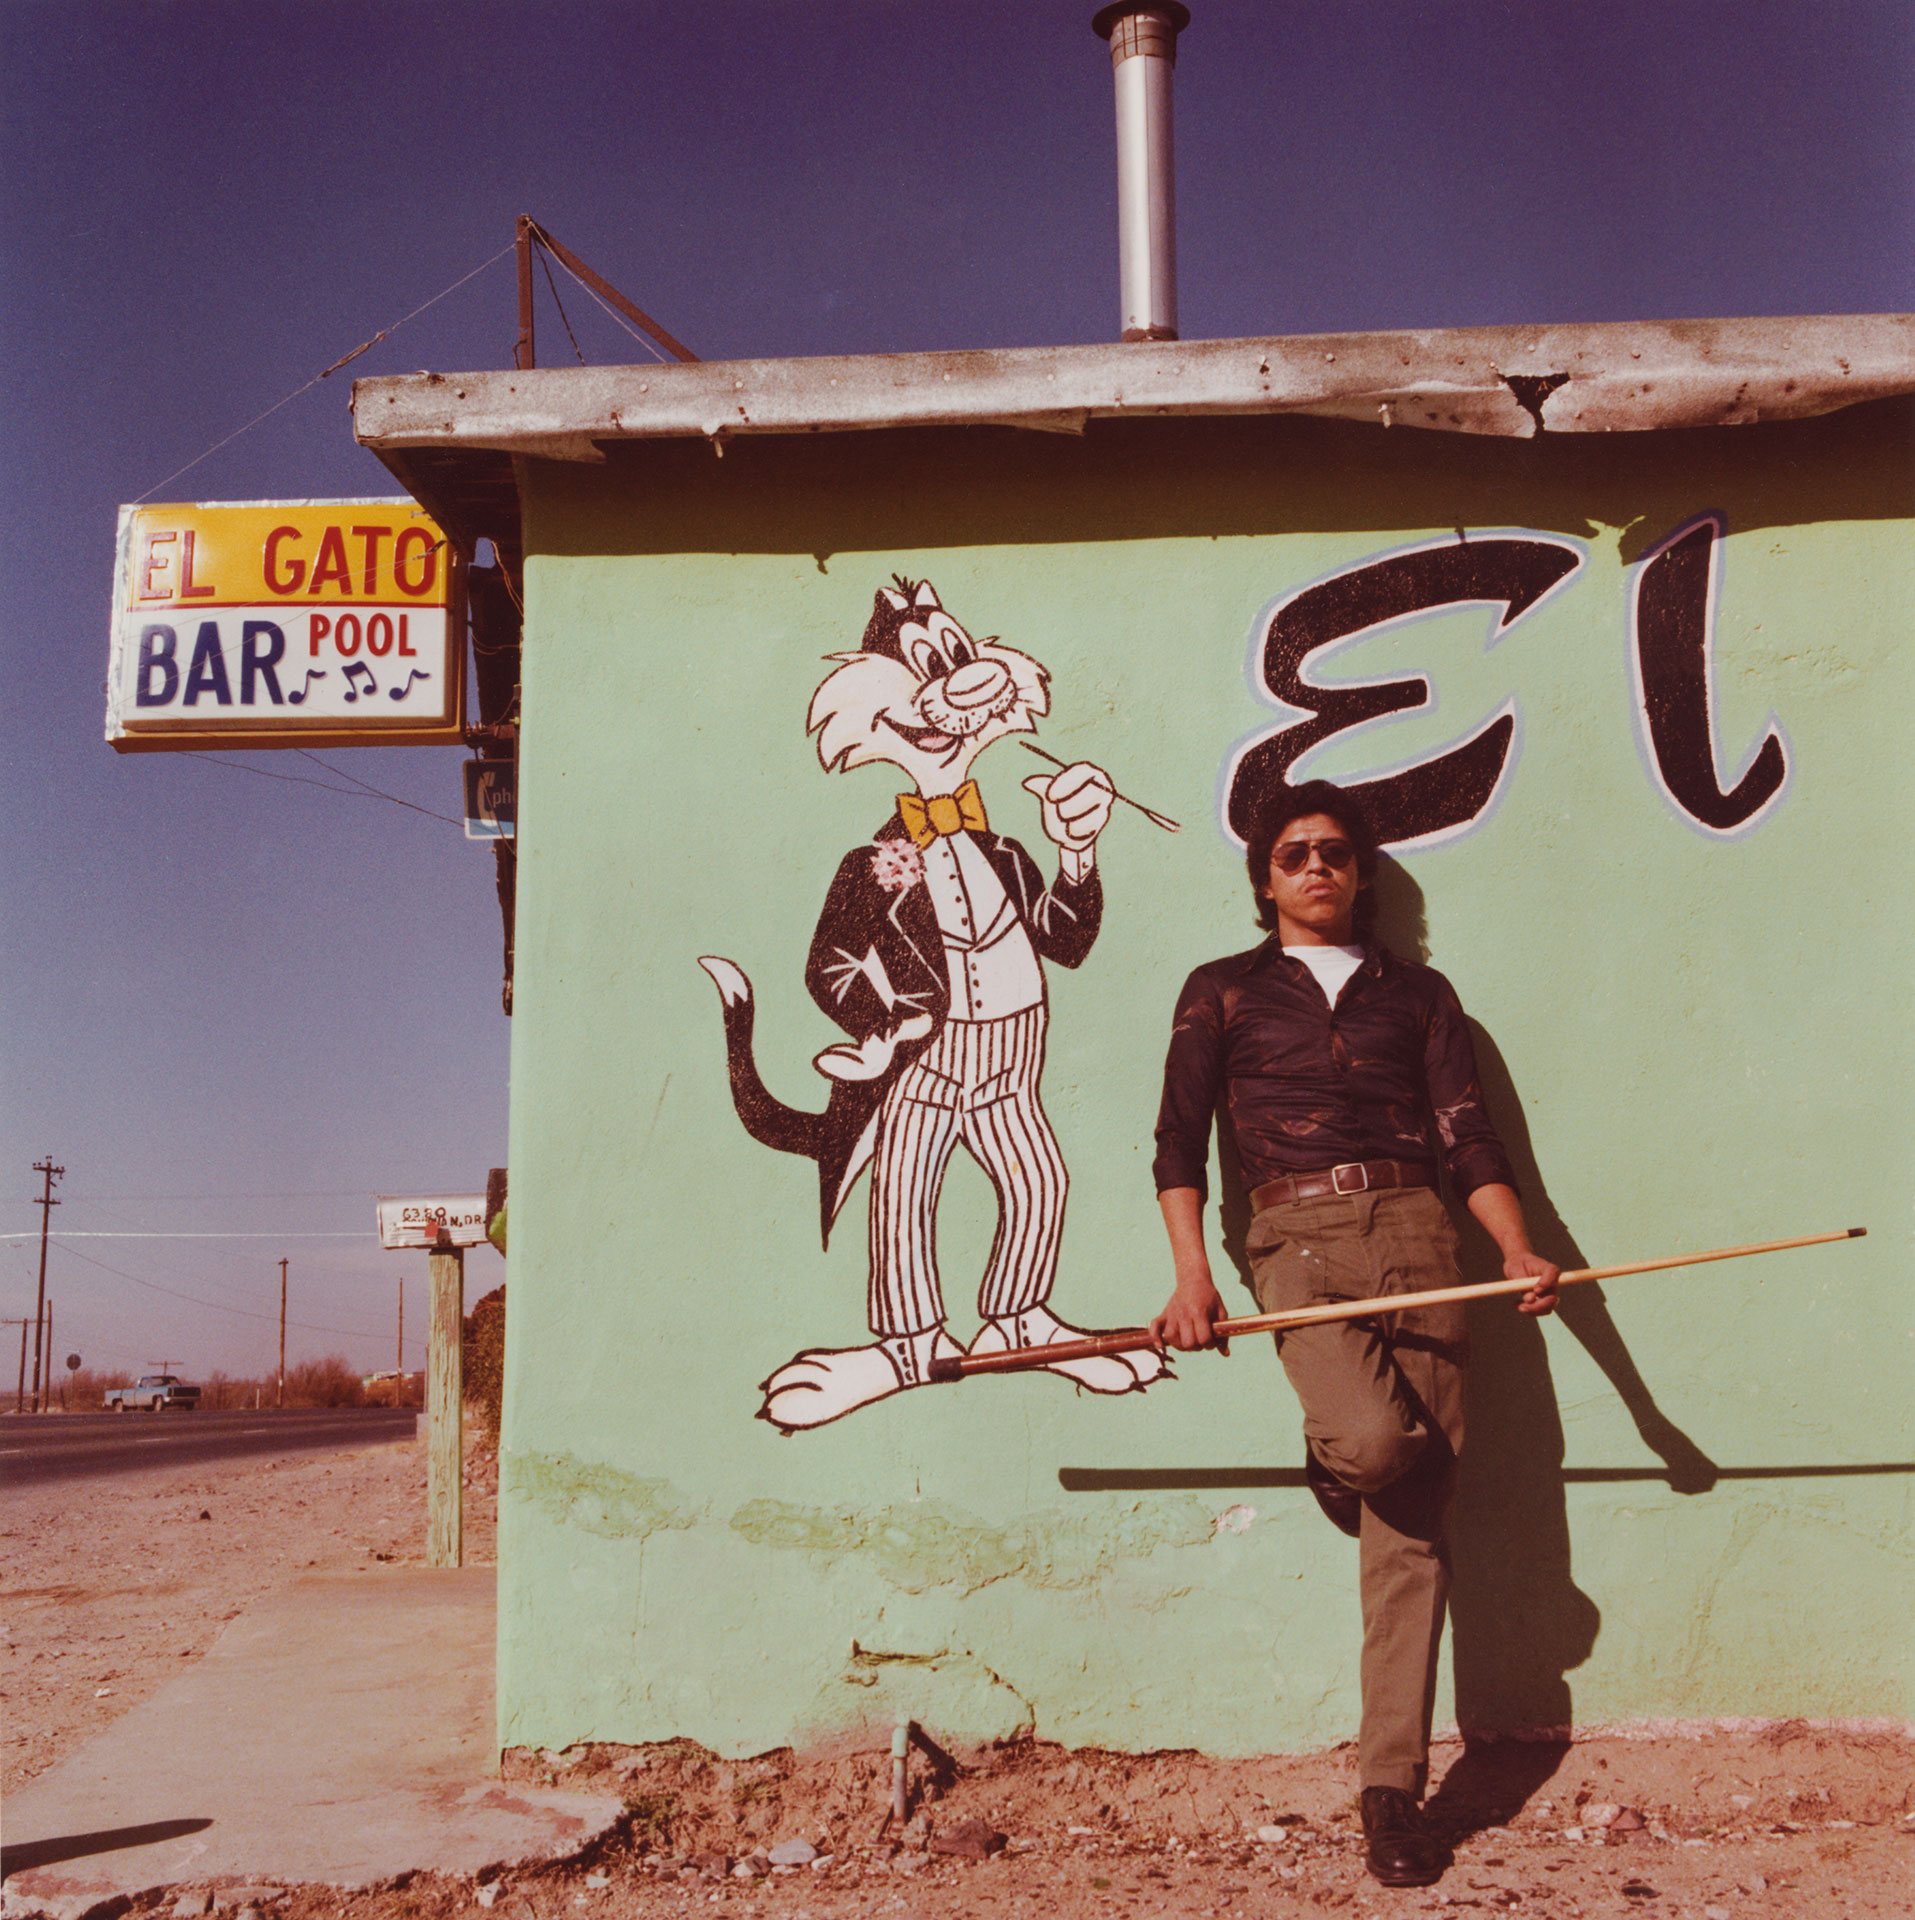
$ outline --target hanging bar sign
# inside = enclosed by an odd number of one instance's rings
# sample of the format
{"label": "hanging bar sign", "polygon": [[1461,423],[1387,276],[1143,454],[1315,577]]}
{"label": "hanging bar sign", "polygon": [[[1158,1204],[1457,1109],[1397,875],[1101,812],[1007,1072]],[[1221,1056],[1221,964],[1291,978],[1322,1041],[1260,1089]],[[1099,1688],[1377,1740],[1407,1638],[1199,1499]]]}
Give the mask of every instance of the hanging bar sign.
{"label": "hanging bar sign", "polygon": [[410,500],[344,500],[122,507],[118,527],[106,736],[119,751],[369,744],[458,744],[463,723],[463,567],[439,528]]}

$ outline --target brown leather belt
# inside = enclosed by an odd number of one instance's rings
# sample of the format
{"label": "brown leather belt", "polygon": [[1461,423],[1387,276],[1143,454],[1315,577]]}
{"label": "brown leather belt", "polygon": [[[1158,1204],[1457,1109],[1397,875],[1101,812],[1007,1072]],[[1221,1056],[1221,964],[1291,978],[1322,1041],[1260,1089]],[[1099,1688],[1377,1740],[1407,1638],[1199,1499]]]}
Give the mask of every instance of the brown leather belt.
{"label": "brown leather belt", "polygon": [[1323,1171],[1288,1174],[1255,1188],[1248,1194],[1253,1211],[1325,1196],[1348,1195],[1379,1189],[1435,1187],[1435,1178],[1427,1168],[1417,1164],[1387,1161],[1348,1163]]}

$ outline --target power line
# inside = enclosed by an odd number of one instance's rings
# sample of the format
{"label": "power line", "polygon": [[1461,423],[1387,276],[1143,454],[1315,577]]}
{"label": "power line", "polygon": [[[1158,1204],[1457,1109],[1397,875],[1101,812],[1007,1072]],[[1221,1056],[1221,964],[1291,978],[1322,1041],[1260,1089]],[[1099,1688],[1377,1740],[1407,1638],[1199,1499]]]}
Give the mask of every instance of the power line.
{"label": "power line", "polygon": [[[240,761],[220,759],[209,753],[188,750],[184,756],[218,766],[288,783],[308,785],[349,797],[373,797],[389,801],[447,824],[462,825],[462,821],[369,787],[358,781],[355,786],[341,786],[307,777],[273,772]],[[343,773],[343,769],[333,767],[330,762],[316,762],[331,772]]]}
{"label": "power line", "polygon": [[387,337],[414,317],[461,287],[514,249],[515,240],[434,296],[338,359],[293,391],[177,469],[140,496],[133,504],[142,504],[161,489],[229,444]]}
{"label": "power line", "polygon": [[305,749],[294,749],[301,757],[349,781],[368,794],[423,813],[448,824],[463,825],[462,821],[454,820],[372,786],[344,768],[325,760]]}
{"label": "power line", "polygon": [[557,290],[545,249],[539,248],[539,255],[554,302],[580,365],[585,365],[583,356]]}
{"label": "power line", "polygon": [[[115,1268],[75,1249],[66,1249],[73,1257],[132,1283],[193,1304],[242,1316],[276,1322],[277,1314],[266,1314],[186,1294]],[[351,1330],[309,1323],[287,1322],[301,1330],[325,1333],[347,1338],[383,1340],[385,1334],[371,1334],[363,1330]]]}
{"label": "power line", "polygon": [[69,1195],[71,1200],[84,1204],[114,1200],[278,1199],[329,1198],[370,1198],[370,1190],[307,1190],[280,1192],[127,1193],[93,1192]]}
{"label": "power line", "polygon": [[[231,1231],[148,1231],[94,1230],[55,1231],[47,1237],[55,1241],[78,1239],[258,1239],[281,1240],[288,1238],[344,1238],[363,1239],[375,1237],[376,1229],[347,1230]],[[37,1237],[33,1232],[0,1232],[0,1241],[19,1241]]]}
{"label": "power line", "polygon": [[[641,344],[654,359],[664,364],[671,364],[669,358],[655,343],[629,324],[602,296],[576,273],[562,258],[560,264],[616,324]],[[554,298],[556,303],[557,295],[554,287]],[[564,317],[562,305],[559,312]],[[546,272],[550,280],[549,266]],[[574,339],[575,352],[578,345]]]}

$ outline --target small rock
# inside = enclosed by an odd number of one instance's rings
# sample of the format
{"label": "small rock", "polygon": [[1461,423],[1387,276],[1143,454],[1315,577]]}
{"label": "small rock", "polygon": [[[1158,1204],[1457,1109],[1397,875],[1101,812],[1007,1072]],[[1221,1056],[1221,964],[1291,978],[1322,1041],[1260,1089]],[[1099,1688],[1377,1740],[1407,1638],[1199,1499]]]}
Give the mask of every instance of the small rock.
{"label": "small rock", "polygon": [[1582,1810],[1581,1823],[1585,1830],[1590,1828],[1607,1829],[1623,1810],[1616,1804],[1602,1803],[1589,1805]]}
{"label": "small rock", "polygon": [[927,1813],[920,1811],[910,1821],[903,1830],[901,1837],[903,1845],[909,1850],[922,1852],[929,1846],[933,1830],[933,1823]]}
{"label": "small rock", "polygon": [[489,1909],[493,1907],[500,1896],[503,1887],[498,1883],[488,1883],[478,1887],[476,1891],[477,1902],[483,1908]]}
{"label": "small rock", "polygon": [[103,1686],[95,1689],[94,1696],[97,1699],[113,1696],[114,1690],[111,1686]]}
{"label": "small rock", "polygon": [[1288,1830],[1281,1826],[1272,1824],[1259,1827],[1255,1832],[1255,1839],[1259,1842],[1267,1844],[1286,1844],[1290,1838]]}
{"label": "small rock", "polygon": [[983,1821],[973,1819],[954,1823],[940,1832],[931,1842],[932,1850],[943,1854],[975,1861],[981,1861],[1002,1850],[1007,1843],[1005,1834],[996,1831]]}
{"label": "small rock", "polygon": [[1585,1838],[1585,1830],[1580,1826],[1571,1826],[1562,1829],[1562,1836],[1566,1841],[1579,1842]]}
{"label": "small rock", "polygon": [[1704,1920],[1733,1920],[1731,1910],[1718,1904],[1708,1904],[1703,1909]]}
{"label": "small rock", "polygon": [[592,1872],[586,1876],[584,1884],[588,1890],[601,1890],[608,1889],[611,1884],[610,1876],[602,1872]]}
{"label": "small rock", "polygon": [[213,1902],[211,1891],[184,1891],[176,1897],[172,1911],[183,1920],[195,1920],[211,1911]]}
{"label": "small rock", "polygon": [[829,1872],[836,1864],[835,1855],[825,1854],[815,1858],[810,1862],[811,1870],[815,1873]]}
{"label": "small rock", "polygon": [[262,1920],[261,1911],[258,1907],[248,1905],[240,1908],[237,1913],[236,1920]]}
{"label": "small rock", "polygon": [[731,1857],[721,1852],[708,1850],[692,1854],[688,1863],[691,1868],[701,1872],[712,1873],[722,1878],[728,1874],[732,1864]]}
{"label": "small rock", "polygon": [[1752,1874],[1746,1882],[1740,1884],[1739,1891],[1751,1894],[1767,1893],[1769,1884],[1764,1874]]}
{"label": "small rock", "polygon": [[770,1848],[766,1857],[772,1866],[801,1866],[810,1864],[817,1856],[817,1849],[809,1842],[800,1837],[779,1842]]}
{"label": "small rock", "polygon": [[738,1880],[747,1881],[762,1877],[750,1860],[744,1860],[735,1865],[731,1871],[731,1877]]}
{"label": "small rock", "polygon": [[203,1521],[211,1521],[212,1517],[209,1510],[202,1509],[198,1515],[198,1520]]}
{"label": "small rock", "polygon": [[1647,1824],[1639,1810],[1626,1806],[1621,1806],[1616,1809],[1608,1824],[1611,1831],[1632,1832],[1642,1830]]}
{"label": "small rock", "polygon": [[1751,1794],[1734,1794],[1730,1796],[1730,1803],[1737,1808],[1745,1810],[1753,1805],[1755,1796]]}

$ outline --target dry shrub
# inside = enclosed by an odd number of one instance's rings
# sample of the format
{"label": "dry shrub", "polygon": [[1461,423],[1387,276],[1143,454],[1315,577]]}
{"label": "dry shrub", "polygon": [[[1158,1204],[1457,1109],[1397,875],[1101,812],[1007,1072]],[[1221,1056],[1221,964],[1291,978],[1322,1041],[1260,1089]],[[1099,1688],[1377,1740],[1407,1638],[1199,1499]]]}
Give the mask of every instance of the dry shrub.
{"label": "dry shrub", "polygon": [[396,1377],[388,1375],[377,1378],[364,1385],[364,1403],[368,1407],[402,1408],[423,1408],[425,1374],[418,1372]]}
{"label": "dry shrub", "polygon": [[132,1385],[134,1375],[122,1370],[96,1370],[84,1367],[68,1375],[63,1369],[51,1385],[55,1403],[62,1404],[75,1411],[98,1411],[104,1408],[106,1392],[114,1388]]}
{"label": "dry shrub", "polygon": [[503,1285],[477,1301],[463,1323],[463,1379],[465,1399],[479,1411],[489,1440],[497,1445],[502,1411],[506,1292]]}
{"label": "dry shrub", "polygon": [[289,1407],[322,1408],[360,1407],[366,1404],[366,1396],[361,1377],[348,1363],[343,1355],[333,1354],[321,1359],[302,1362],[288,1368],[286,1374],[285,1405]]}

